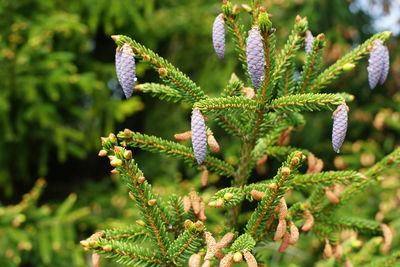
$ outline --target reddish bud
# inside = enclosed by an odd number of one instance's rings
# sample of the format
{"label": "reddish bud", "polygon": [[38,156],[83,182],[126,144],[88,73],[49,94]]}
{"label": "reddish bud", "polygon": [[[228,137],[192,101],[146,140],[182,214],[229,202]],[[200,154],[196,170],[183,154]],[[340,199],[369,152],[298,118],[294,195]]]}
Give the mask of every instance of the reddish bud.
{"label": "reddish bud", "polygon": [[132,151],[130,150],[126,150],[124,153],[124,158],[129,160],[130,159],[132,158]]}
{"label": "reddish bud", "polygon": [[98,156],[102,157],[107,156],[108,152],[105,150],[103,149],[99,151]]}
{"label": "reddish bud", "polygon": [[103,247],[103,250],[106,252],[111,252],[112,250],[112,246],[111,245],[107,245]]}
{"label": "reddish bud", "polygon": [[175,134],[174,137],[176,140],[181,141],[186,141],[191,139],[191,131],[185,131],[187,132],[179,133]]}
{"label": "reddish bud", "polygon": [[162,76],[166,76],[167,74],[167,69],[165,68],[159,68],[158,71],[159,75]]}
{"label": "reddish bud", "polygon": [[287,176],[290,175],[290,168],[286,167],[282,167],[282,168],[281,172],[283,176]]}
{"label": "reddish bud", "polygon": [[238,263],[242,261],[243,260],[243,256],[241,252],[237,252],[233,254],[233,262]]}
{"label": "reddish bud", "polygon": [[157,200],[155,199],[151,199],[148,201],[148,205],[150,206],[154,206],[157,202]]}
{"label": "reddish bud", "polygon": [[250,193],[253,198],[254,199],[260,201],[265,195],[265,193],[257,190],[252,190]]}

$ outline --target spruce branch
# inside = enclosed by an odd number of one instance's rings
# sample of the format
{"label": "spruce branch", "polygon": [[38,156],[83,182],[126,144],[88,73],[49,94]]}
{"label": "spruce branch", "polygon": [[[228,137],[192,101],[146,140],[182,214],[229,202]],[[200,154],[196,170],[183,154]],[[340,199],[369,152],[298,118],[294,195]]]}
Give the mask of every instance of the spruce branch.
{"label": "spruce branch", "polygon": [[104,236],[101,237],[108,240],[114,240],[127,239],[131,241],[132,242],[141,242],[147,238],[148,238],[148,233],[142,227],[135,225],[130,226],[125,228],[121,228],[107,229],[103,231]]}
{"label": "spruce branch", "polygon": [[318,111],[324,109],[333,110],[334,107],[343,103],[344,99],[340,94],[311,94],[294,95],[284,96],[276,99],[271,102],[266,108],[278,111],[291,112],[295,111],[299,112],[304,111]]}
{"label": "spruce branch", "polygon": [[144,247],[143,246],[135,245],[117,240],[109,240],[101,238],[97,242],[98,249],[96,249],[95,252],[103,255],[108,258],[115,259],[118,263],[127,265],[140,266],[145,266],[154,267],[167,264],[152,250]]}
{"label": "spruce branch", "polygon": [[[191,166],[199,168],[198,167],[192,148],[185,146],[175,142],[169,141],[153,136],[151,136],[131,131],[127,129],[118,133],[118,138],[126,142],[128,146],[137,147],[147,151],[160,153],[175,157],[182,159]],[[234,171],[233,167],[229,164],[223,161],[211,156],[206,156],[203,165],[207,166],[207,168],[216,172],[220,174],[228,177],[232,176]]]}
{"label": "spruce branch", "polygon": [[300,164],[304,159],[304,155],[300,152],[293,152],[283,164],[281,168],[279,168],[277,175],[274,177],[272,183],[276,186],[272,186],[264,193],[266,193],[251,216],[246,226],[246,230],[245,231],[257,240],[258,237],[263,234],[266,222],[273,213],[280,200],[286,192],[290,187],[293,177],[293,171],[296,171]]}
{"label": "spruce branch", "polygon": [[195,103],[193,107],[198,107],[201,111],[205,111],[206,112],[208,111],[221,110],[238,109],[257,110],[258,106],[256,101],[243,97],[239,97],[235,96],[233,97],[227,97],[209,98]]}
{"label": "spruce branch", "polygon": [[378,237],[374,237],[369,240],[364,244],[359,252],[353,256],[352,257],[351,262],[355,265],[353,266],[358,266],[363,263],[368,262],[370,262],[378,246],[382,244],[383,240],[384,239],[380,236]]}
{"label": "spruce branch", "polygon": [[162,255],[165,256],[169,247],[170,241],[166,231],[166,223],[161,219],[159,206],[149,202],[157,197],[152,192],[151,185],[145,181],[141,183],[138,180],[139,177],[143,177],[143,174],[133,159],[131,159],[126,161],[124,165],[117,168],[122,178],[128,185],[131,195],[140,211],[145,224],[145,228],[148,232],[150,237],[155,241],[160,250]]}
{"label": "spruce branch", "polygon": [[313,81],[320,70],[320,68],[322,61],[323,48],[325,47],[326,43],[324,39],[324,34],[320,34],[314,39],[311,53],[307,57],[305,63],[302,68],[301,77],[298,84],[295,88],[290,94],[295,94],[300,93],[300,94],[309,92],[309,84]]}
{"label": "spruce branch", "polygon": [[391,255],[379,258],[370,262],[370,263],[363,266],[367,267],[384,267],[397,266],[400,262],[400,251],[396,251],[392,253],[391,254]]}
{"label": "spruce branch", "polygon": [[[272,99],[273,95],[273,90],[272,75],[274,72],[276,64],[275,63],[275,54],[276,38],[275,34],[270,32],[271,28],[269,27],[265,27],[261,24],[262,35],[264,44],[264,56],[265,60],[264,75],[263,83],[257,93],[257,99],[263,107],[268,100]],[[265,17],[266,24],[273,24],[269,21],[268,14],[263,13]]]}
{"label": "spruce branch", "polygon": [[[277,83],[279,86],[279,80],[285,76],[286,69],[290,67],[290,63],[295,56],[297,51],[300,49],[304,39],[304,35],[308,27],[308,22],[306,18],[302,18],[298,16],[296,18],[295,25],[288,38],[288,40],[277,59],[276,66],[274,70],[273,77],[273,81],[274,87]],[[284,88],[277,88],[273,90],[278,90],[282,91]],[[274,95],[278,92],[273,92]],[[282,93],[277,95],[283,95]],[[269,99],[271,99],[271,95]]]}
{"label": "spruce branch", "polygon": [[391,32],[387,31],[385,32],[377,33],[369,39],[359,46],[340,59],[316,77],[314,81],[310,84],[309,88],[309,92],[317,92],[324,88],[330,84],[338,78],[344,71],[343,67],[347,64],[355,64],[359,60],[369,54],[373,46],[373,41],[379,39],[384,42],[388,40],[391,35]]}
{"label": "spruce branch", "polygon": [[327,217],[321,216],[315,223],[319,223],[331,229],[336,231],[347,230],[353,230],[360,233],[381,234],[382,232],[381,227],[380,229],[381,222],[374,221],[366,219],[346,216],[333,216]]}
{"label": "spruce branch", "polygon": [[193,103],[206,98],[206,96],[202,90],[189,78],[183,73],[166,60],[158,55],[158,54],[140,44],[134,40],[126,36],[120,35],[112,36],[118,46],[123,46],[125,43],[129,43],[136,57],[140,57],[144,60],[149,62],[155,70],[159,71],[160,75],[163,80],[182,94],[188,101]]}
{"label": "spruce branch", "polygon": [[238,205],[238,204],[244,200],[245,194],[245,193],[242,188],[234,187],[229,187],[218,191],[218,192],[213,195],[209,204],[209,206],[214,206],[217,200],[221,203],[223,203],[223,207],[227,207],[226,208]]}
{"label": "spruce branch", "polygon": [[[400,163],[400,147],[398,148],[368,169],[364,174],[368,179],[362,181],[357,183],[353,183],[344,190],[340,195],[340,205],[342,205],[352,198],[356,195],[363,192],[366,188],[371,186],[376,183],[377,183],[377,179],[379,175],[388,170],[392,167],[398,166]],[[332,207],[330,203],[326,208],[328,212]]]}
{"label": "spruce branch", "polygon": [[184,101],[185,99],[180,93],[180,92],[168,86],[160,84],[154,83],[146,83],[144,84],[136,85],[135,88],[136,91],[139,91],[144,93],[148,93],[154,97],[157,97],[162,100],[170,101],[175,103],[177,102]]}
{"label": "spruce branch", "polygon": [[330,186],[334,184],[349,184],[353,182],[359,182],[364,180],[367,178],[363,175],[355,171],[329,171],[313,174],[296,174],[292,182],[293,187],[301,188],[302,187],[312,187],[316,185],[325,186]]}
{"label": "spruce branch", "polygon": [[246,233],[245,233],[236,238],[234,242],[230,248],[230,251],[235,252],[243,250],[246,250],[251,251],[255,246],[256,242],[252,237],[252,236]]}
{"label": "spruce branch", "polygon": [[244,137],[246,134],[243,129],[244,126],[242,124],[239,120],[232,116],[221,114],[224,112],[219,112],[216,118],[217,123],[223,128],[226,132],[238,137]]}
{"label": "spruce branch", "polygon": [[242,81],[233,73],[228,83],[224,89],[221,94],[221,97],[230,97],[235,95],[240,89],[244,87],[244,85]]}
{"label": "spruce branch", "polygon": [[203,241],[202,234],[204,231],[204,225],[200,227],[196,226],[193,222],[189,222],[189,227],[170,245],[170,249],[168,250],[167,257],[169,261],[175,264],[182,264],[186,262],[191,255],[197,252],[199,248],[203,245]]}
{"label": "spruce branch", "polygon": [[246,45],[245,40],[246,42],[245,34],[243,29],[243,25],[239,25],[237,15],[232,13],[232,8],[231,4],[229,4],[224,7],[223,8],[223,12],[225,16],[225,24],[227,27],[228,31],[232,36],[234,41],[235,47],[236,53],[237,51],[239,61],[241,62],[243,71],[246,76],[246,80],[249,81],[250,79],[248,72],[247,66],[246,53]]}

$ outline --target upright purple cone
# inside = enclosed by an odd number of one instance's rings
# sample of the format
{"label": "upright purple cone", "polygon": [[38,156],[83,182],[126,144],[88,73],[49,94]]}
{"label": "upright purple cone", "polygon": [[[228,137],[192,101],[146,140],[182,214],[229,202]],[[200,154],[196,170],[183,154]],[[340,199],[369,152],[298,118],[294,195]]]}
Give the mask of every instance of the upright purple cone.
{"label": "upright purple cone", "polygon": [[207,136],[205,122],[204,118],[200,110],[196,107],[193,110],[191,120],[192,145],[193,149],[197,162],[199,165],[203,162],[206,155],[207,147]]}
{"label": "upright purple cone", "polygon": [[371,89],[375,88],[378,83],[383,84],[387,77],[389,70],[389,53],[387,47],[383,45],[382,40],[378,39],[373,42],[373,47],[370,54],[368,68],[367,66],[369,84]]}
{"label": "upright purple cone", "polygon": [[116,51],[116,57],[115,55],[116,65],[116,71],[118,80],[122,87],[126,98],[130,98],[133,92],[133,88],[136,81],[136,76],[135,61],[134,54],[132,49],[128,43],[125,43],[122,47],[118,47]]}
{"label": "upright purple cone", "polygon": [[224,24],[225,24],[223,15],[221,12],[215,19],[213,25],[212,37],[214,49],[219,58],[223,59],[224,58],[225,44],[225,33]]}
{"label": "upright purple cone", "polygon": [[307,30],[306,32],[305,41],[305,51],[307,56],[309,55],[312,50],[314,39],[313,35],[312,35],[311,31]]}
{"label": "upright purple cone", "polygon": [[246,52],[247,62],[248,68],[248,72],[252,82],[255,88],[258,89],[263,81],[264,69],[265,62],[262,36],[261,36],[259,28],[256,26],[249,31],[248,39],[247,37]]}
{"label": "upright purple cone", "polygon": [[348,112],[348,106],[344,103],[340,105],[339,105],[333,114],[333,121],[332,138],[332,142],[333,150],[337,153],[339,153],[345,138],[347,130]]}

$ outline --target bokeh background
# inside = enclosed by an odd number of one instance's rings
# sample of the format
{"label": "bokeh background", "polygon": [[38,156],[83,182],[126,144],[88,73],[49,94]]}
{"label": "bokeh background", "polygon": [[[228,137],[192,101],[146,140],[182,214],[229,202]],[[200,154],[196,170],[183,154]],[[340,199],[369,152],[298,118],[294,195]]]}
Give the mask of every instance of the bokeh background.
{"label": "bokeh background", "polygon": [[[214,18],[220,11],[220,1],[186,0],[0,0],[0,266],[90,266],[90,255],[83,252],[78,243],[96,230],[134,223],[137,214],[127,197],[125,188],[118,183],[118,178],[110,176],[108,161],[97,156],[100,145],[100,136],[126,128],[171,139],[174,133],[189,130],[190,106],[157,101],[146,95],[136,94],[130,100],[125,100],[115,74],[114,60],[115,46],[109,35],[116,34],[127,35],[155,51],[186,73],[208,93],[214,95],[220,93],[233,71],[240,77],[244,77],[229,38],[226,57],[222,62],[214,55],[211,40],[211,29]],[[267,6],[281,45],[286,39],[297,14],[308,17],[310,29],[315,35],[324,32],[328,41],[323,64],[329,65],[376,32],[383,30],[393,30],[394,36],[388,43],[391,59],[391,68],[388,81],[371,92],[367,85],[366,59],[326,91],[344,91],[355,95],[356,100],[349,105],[351,109],[348,135],[340,156],[335,155],[330,148],[331,119],[326,111],[307,117],[307,124],[292,134],[291,144],[311,150],[325,161],[325,169],[367,168],[400,143],[400,48],[399,44],[400,0],[268,0],[263,3]],[[161,194],[190,190],[190,180],[198,187],[199,174],[186,168],[180,161],[136,150],[134,154],[141,167]],[[221,129],[215,129],[224,157],[235,164],[240,147],[229,137],[225,137]],[[144,63],[138,62],[137,69],[139,82],[159,81],[158,76]],[[257,171],[259,176],[270,177],[278,163],[273,161]],[[310,255],[298,261],[304,264],[317,262],[319,255]],[[228,185],[215,176],[210,179],[217,185]],[[210,195],[216,187],[212,186],[203,193]],[[219,218],[217,214],[211,214],[211,224]],[[103,260],[103,266],[119,266]],[[366,214],[375,214],[379,210],[367,210]],[[398,185],[396,181],[388,187],[393,189]],[[250,1],[232,1],[239,4]],[[243,22],[248,23],[244,14]],[[275,267],[280,261],[276,259]]]}

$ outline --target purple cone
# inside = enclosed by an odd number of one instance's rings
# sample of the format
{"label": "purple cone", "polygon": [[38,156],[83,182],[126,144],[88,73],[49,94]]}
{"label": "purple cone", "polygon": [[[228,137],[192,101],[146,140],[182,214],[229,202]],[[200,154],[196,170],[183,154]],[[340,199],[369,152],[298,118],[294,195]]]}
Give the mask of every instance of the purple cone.
{"label": "purple cone", "polygon": [[305,43],[305,51],[307,56],[311,53],[313,45],[314,39],[313,35],[312,35],[311,31],[307,30],[306,32]]}
{"label": "purple cone", "polygon": [[122,47],[118,47],[116,51],[116,57],[115,55],[116,65],[116,71],[118,80],[122,87],[126,98],[131,98],[133,91],[133,87],[135,83],[136,79],[136,74],[134,54],[132,49],[128,43],[125,43]]}
{"label": "purple cone", "polygon": [[219,14],[215,19],[213,25],[212,37],[214,49],[219,58],[223,59],[224,58],[225,44],[225,36],[224,21],[223,14]]}
{"label": "purple cone", "polygon": [[332,138],[332,142],[333,150],[337,153],[339,153],[345,138],[347,130],[348,112],[348,108],[346,104],[344,103],[340,105],[339,105],[333,114],[333,123]]}
{"label": "purple cone", "polygon": [[373,42],[373,48],[371,49],[370,56],[368,61],[369,63],[367,68],[368,74],[368,78],[369,84],[371,89],[375,88],[378,83],[383,84],[387,77],[389,70],[389,53],[387,47],[383,45],[382,40],[378,39]]}
{"label": "purple cone", "polygon": [[196,107],[193,110],[191,120],[192,143],[193,150],[198,164],[202,164],[206,155],[207,147],[207,136],[205,122],[204,118],[200,110]]}
{"label": "purple cone", "polygon": [[260,87],[263,80],[265,60],[264,57],[263,41],[258,27],[253,27],[249,32],[248,39],[247,37],[246,52],[248,71],[249,75],[254,86],[257,90]]}
{"label": "purple cone", "polygon": [[380,84],[382,85],[385,81],[387,78],[389,71],[389,60],[390,62],[389,56],[389,52],[387,47],[383,45],[382,48],[382,62],[383,60],[382,66],[382,70],[381,75],[379,81]]}

